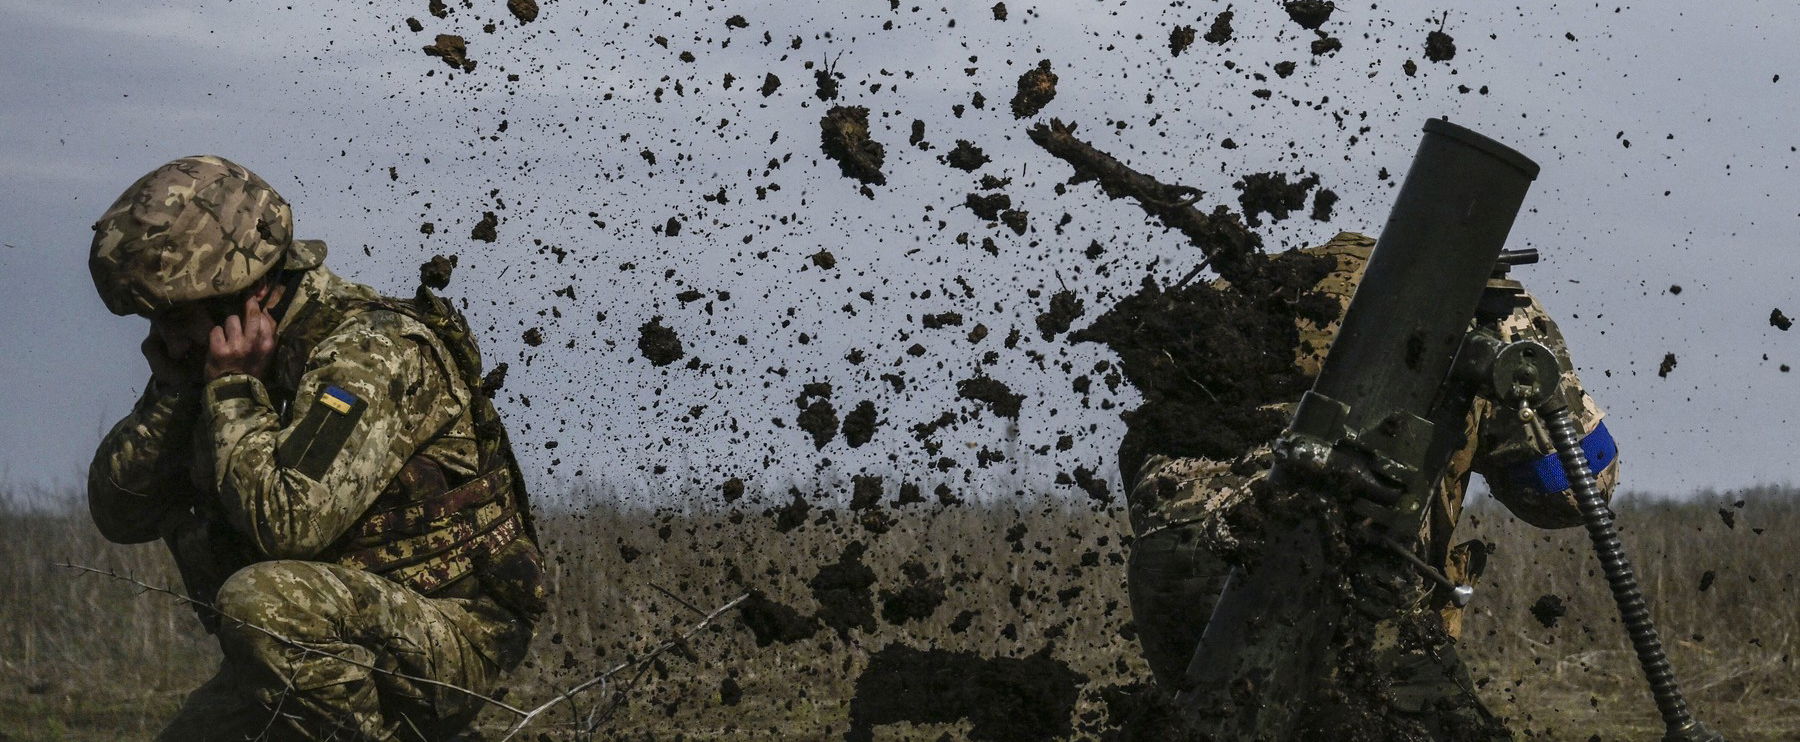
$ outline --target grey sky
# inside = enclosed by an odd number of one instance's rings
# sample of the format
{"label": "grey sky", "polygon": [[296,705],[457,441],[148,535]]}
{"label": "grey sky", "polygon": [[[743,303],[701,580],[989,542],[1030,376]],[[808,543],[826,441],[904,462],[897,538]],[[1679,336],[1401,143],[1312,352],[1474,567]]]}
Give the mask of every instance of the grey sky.
{"label": "grey sky", "polygon": [[[1608,410],[1625,459],[1624,487],[1668,493],[1794,480],[1787,435],[1800,394],[1795,335],[1768,326],[1773,307],[1799,316],[1794,115],[1799,53],[1787,39],[1800,9],[1783,3],[1615,6],[1459,4],[1448,20],[1460,52],[1448,65],[1426,62],[1421,47],[1443,6],[1414,2],[1346,4],[1327,25],[1345,49],[1317,59],[1277,3],[1237,3],[1234,41],[1169,58],[1170,27],[1207,24],[1225,3],[1009,2],[1009,20],[995,21],[985,3],[890,8],[876,0],[653,5],[545,1],[540,20],[521,29],[498,0],[478,0],[438,20],[419,1],[308,12],[273,2],[0,2],[0,175],[8,187],[0,205],[0,471],[11,485],[75,482],[102,430],[127,410],[146,373],[136,348],[146,324],[106,314],[85,274],[88,225],[126,184],[163,161],[186,154],[221,153],[259,172],[295,204],[299,235],[327,240],[337,271],[393,293],[411,288],[417,263],[435,253],[459,253],[463,265],[447,294],[468,297],[490,358],[513,363],[504,405],[540,478],[599,477],[630,491],[675,491],[736,473],[771,486],[870,471],[967,485],[1048,488],[1051,476],[1082,463],[1110,474],[1121,423],[1100,401],[1133,405],[1131,392],[1095,394],[1085,410],[1068,381],[1108,356],[1103,349],[1038,339],[1030,320],[1062,284],[1086,298],[1089,319],[1137,283],[1152,258],[1165,278],[1182,273],[1196,256],[1134,209],[1085,185],[1054,193],[1069,169],[1032,146],[1005,107],[1019,73],[1048,58],[1062,82],[1042,116],[1080,122],[1083,135],[1141,169],[1207,190],[1206,203],[1236,204],[1230,184],[1246,172],[1311,170],[1344,198],[1331,225],[1298,218],[1262,230],[1272,246],[1322,241],[1338,227],[1376,233],[1426,117],[1442,114],[1522,150],[1545,166],[1511,240],[1548,257],[1521,274],[1561,323],[1590,390]],[[973,444],[1005,450],[1006,425],[985,414],[940,437],[962,469],[936,475],[906,429],[958,404],[953,384],[979,367],[1029,396],[1017,433],[1025,448],[1076,434],[1075,450],[1045,458],[1018,447],[998,469],[976,470]],[[842,103],[868,106],[890,180],[869,201],[820,154],[810,62],[830,58],[844,75]],[[852,451],[839,438],[820,452],[792,425],[801,384],[832,380],[839,414],[867,398],[885,411],[875,441]],[[983,172],[1015,179],[1005,190],[1033,219],[1027,236],[987,226],[959,205]],[[659,314],[707,369],[652,368],[636,350],[638,326]],[[441,32],[467,36],[478,69],[462,75],[418,50]],[[973,177],[936,161],[961,137],[982,146],[994,161]],[[488,209],[502,215],[499,242],[471,242],[469,227]],[[919,314],[962,311],[964,328],[920,330]],[[1105,276],[1079,253],[1093,239],[1107,248]],[[906,144],[912,119],[924,120],[930,152]],[[976,321],[994,330],[980,346],[962,339]],[[823,247],[839,259],[829,272],[806,260]],[[954,239],[994,237],[998,257]],[[898,371],[910,381],[903,396],[878,377]],[[998,347],[1013,326],[1025,333],[1017,351]],[[757,92],[766,72],[783,82],[770,98]],[[1283,59],[1300,63],[1287,80],[1268,71]],[[1655,372],[1667,351],[1680,361],[1666,379]],[[684,223],[677,238],[656,233],[671,216]],[[524,345],[525,328],[543,327],[544,345]],[[683,305],[674,296],[692,287],[710,297]],[[951,114],[980,90],[988,105]]]}

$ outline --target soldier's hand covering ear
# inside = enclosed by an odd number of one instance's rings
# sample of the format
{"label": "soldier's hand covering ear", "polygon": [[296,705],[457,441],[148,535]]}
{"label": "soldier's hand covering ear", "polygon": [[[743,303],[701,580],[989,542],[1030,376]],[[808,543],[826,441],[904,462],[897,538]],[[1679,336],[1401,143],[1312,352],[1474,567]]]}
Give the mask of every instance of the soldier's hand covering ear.
{"label": "soldier's hand covering ear", "polygon": [[242,314],[229,316],[211,331],[204,376],[210,381],[230,374],[246,374],[260,379],[264,378],[271,364],[276,344],[276,321],[264,308],[265,302],[271,305],[279,301],[283,289],[264,286],[246,297]]}

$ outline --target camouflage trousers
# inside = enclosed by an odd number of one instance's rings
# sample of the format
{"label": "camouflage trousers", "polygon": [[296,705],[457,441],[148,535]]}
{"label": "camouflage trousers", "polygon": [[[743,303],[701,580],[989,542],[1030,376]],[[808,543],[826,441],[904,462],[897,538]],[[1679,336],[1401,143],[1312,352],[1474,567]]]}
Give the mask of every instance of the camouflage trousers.
{"label": "camouflage trousers", "polygon": [[234,573],[218,591],[217,606],[224,615],[217,633],[225,657],[217,675],[191,694],[157,739],[166,742],[263,739],[286,740],[444,740],[466,727],[480,711],[482,702],[460,691],[400,677],[404,675],[445,683],[490,695],[501,675],[522,660],[532,628],[488,599],[431,599],[374,574],[330,564],[300,561],[272,561],[253,564]]}

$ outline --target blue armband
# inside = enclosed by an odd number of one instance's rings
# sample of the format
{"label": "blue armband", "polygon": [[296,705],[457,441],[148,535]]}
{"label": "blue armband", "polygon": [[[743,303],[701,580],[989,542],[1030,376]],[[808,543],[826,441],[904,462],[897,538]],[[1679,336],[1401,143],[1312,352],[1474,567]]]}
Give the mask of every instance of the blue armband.
{"label": "blue armband", "polygon": [[[1510,470],[1509,479],[1515,486],[1543,493],[1555,493],[1569,489],[1570,485],[1558,454],[1554,452],[1541,458],[1513,466]],[[1616,443],[1603,421],[1579,443],[1589,462],[1590,469],[1596,474],[1604,470],[1616,459],[1618,452]]]}

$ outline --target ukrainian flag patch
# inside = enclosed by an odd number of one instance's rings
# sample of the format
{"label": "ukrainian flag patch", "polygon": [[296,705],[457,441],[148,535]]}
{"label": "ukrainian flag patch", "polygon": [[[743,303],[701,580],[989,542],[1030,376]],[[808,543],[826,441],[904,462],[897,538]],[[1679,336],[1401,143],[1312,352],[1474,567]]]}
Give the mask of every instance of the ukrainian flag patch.
{"label": "ukrainian flag patch", "polygon": [[349,414],[358,401],[355,395],[334,385],[328,385],[318,399],[319,403],[341,414]]}

